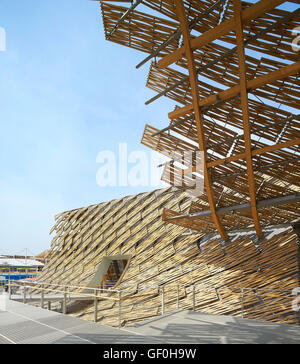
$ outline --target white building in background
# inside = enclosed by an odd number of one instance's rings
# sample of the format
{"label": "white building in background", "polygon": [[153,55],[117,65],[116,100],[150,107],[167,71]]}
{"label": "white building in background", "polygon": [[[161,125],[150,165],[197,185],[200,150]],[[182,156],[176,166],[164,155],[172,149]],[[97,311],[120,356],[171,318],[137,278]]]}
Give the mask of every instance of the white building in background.
{"label": "white building in background", "polygon": [[30,269],[35,268],[39,271],[44,265],[44,264],[37,260],[30,258],[12,258],[8,257],[0,256],[0,268],[9,268],[13,269],[14,268],[18,269],[19,268],[23,269],[30,268]]}

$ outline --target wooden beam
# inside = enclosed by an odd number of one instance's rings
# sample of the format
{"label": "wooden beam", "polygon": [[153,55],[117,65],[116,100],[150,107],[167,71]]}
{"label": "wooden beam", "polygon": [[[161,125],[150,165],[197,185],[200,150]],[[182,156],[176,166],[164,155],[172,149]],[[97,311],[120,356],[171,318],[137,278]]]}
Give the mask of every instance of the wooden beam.
{"label": "wooden beam", "polygon": [[251,127],[250,123],[248,99],[247,90],[247,83],[246,62],[244,46],[243,26],[242,22],[241,13],[241,4],[240,0],[233,0],[234,8],[234,17],[236,25],[236,34],[238,57],[239,63],[240,91],[243,122],[244,136],[246,160],[248,184],[250,201],[251,205],[251,212],[256,232],[259,238],[263,237],[262,236],[262,231],[259,220],[256,204],[256,190],[252,159],[251,150]]}
{"label": "wooden beam", "polygon": [[[267,146],[262,148],[256,149],[251,152],[252,157],[258,155],[260,155],[266,153],[275,151],[280,149],[287,148],[291,147],[295,145],[300,145],[300,138],[296,138],[298,139],[291,140],[287,142],[276,144],[271,146]],[[241,159],[245,159],[246,157],[246,153],[242,153],[229,157],[210,162],[207,163],[208,168],[211,168],[220,165],[237,161]]]}
{"label": "wooden beam", "polygon": [[[296,138],[296,139],[285,142],[256,149],[251,151],[251,157],[267,153],[286,148],[289,148],[296,145],[300,145],[300,138]],[[219,159],[211,162],[207,162],[207,166],[208,168],[212,168],[218,166],[218,165],[227,164],[241,160],[245,159],[246,157],[246,153],[244,152],[228,157]],[[184,170],[184,173],[188,174],[189,173],[196,172],[196,167],[192,167],[194,168]]]}
{"label": "wooden beam", "polygon": [[[296,74],[300,71],[300,61],[284,67],[282,67],[279,69],[251,80],[247,81],[247,92],[263,86],[266,84],[274,82]],[[221,101],[226,101],[236,96],[240,93],[241,89],[240,84],[238,84],[228,89],[223,91],[222,91],[217,94],[211,95],[206,98],[199,101],[199,107],[204,108],[208,107],[217,103]],[[185,106],[174,111],[169,113],[168,115],[170,119],[176,119],[185,115],[193,111],[193,104],[189,104]]]}
{"label": "wooden beam", "polygon": [[[258,208],[264,208],[283,205],[284,204],[291,204],[300,202],[300,193],[296,193],[292,195],[290,195],[277,197],[269,199],[263,200],[258,201],[257,204]],[[248,211],[252,208],[250,203],[245,203],[243,204],[235,205],[219,208],[215,211],[218,215],[222,215],[233,212],[239,212]],[[196,218],[210,216],[212,212],[209,210],[205,210],[201,211],[188,214],[177,215],[172,217],[167,218],[165,221],[169,221],[178,219],[187,218]]]}
{"label": "wooden beam", "polygon": [[[161,50],[165,48],[173,39],[180,38],[181,34],[181,30],[179,26],[176,31],[170,35],[166,41],[165,41],[159,46],[148,56],[137,65],[136,68],[138,69],[148,61],[153,58],[157,56]],[[208,15],[212,12],[224,2],[224,0],[217,0],[212,6],[205,10],[196,17],[189,25],[189,29],[192,30],[197,23],[203,19],[201,18],[203,18]]]}
{"label": "wooden beam", "polygon": [[[244,42],[244,47],[251,43],[264,36],[269,32],[276,29],[281,26],[285,23],[289,22],[291,19],[300,15],[300,7],[294,11],[284,16],[274,23],[273,23],[266,28],[257,33],[250,37]],[[213,60],[197,69],[197,73],[199,74],[216,65],[221,61],[225,59],[236,52],[237,47],[233,47],[224,53]],[[185,76],[180,80],[159,93],[150,99],[145,102],[145,105],[148,105],[161,97],[166,95],[169,92],[188,81],[188,76]]]}
{"label": "wooden beam", "polygon": [[[213,41],[229,33],[235,29],[235,20],[233,16],[232,18],[228,20],[223,22],[214,28],[207,31],[200,36],[195,38],[191,42],[191,49],[194,50],[199,49],[203,47]],[[252,20],[264,15],[264,14],[285,2],[284,0],[262,0],[254,4],[248,8],[241,12],[241,16],[243,24],[249,23]],[[179,60],[184,56],[185,50],[184,46],[162,58],[158,63],[158,67],[164,68]]]}
{"label": "wooden beam", "polygon": [[[284,160],[280,160],[279,162],[270,163],[262,165],[254,165],[254,171],[258,171],[261,172],[261,171],[270,169],[278,166],[282,166],[288,164],[296,163],[300,161],[300,156],[298,157],[292,158]],[[240,172],[232,173],[226,173],[215,177],[215,181],[218,182],[225,179],[241,176],[246,174],[248,170],[244,169],[241,169]],[[268,174],[268,172],[265,173]]]}
{"label": "wooden beam", "polygon": [[180,23],[181,30],[183,37],[185,53],[187,58],[188,64],[189,77],[191,88],[193,103],[193,107],[195,115],[195,121],[196,123],[199,148],[203,153],[204,163],[203,162],[204,174],[204,178],[208,200],[212,215],[213,220],[222,239],[228,240],[228,236],[224,228],[221,223],[219,218],[216,213],[215,201],[214,196],[211,179],[209,171],[207,167],[207,152],[205,142],[202,116],[199,105],[199,100],[198,81],[194,59],[193,51],[190,44],[191,42],[189,26],[187,20],[184,7],[182,0],[175,0],[177,15],[179,19]]}

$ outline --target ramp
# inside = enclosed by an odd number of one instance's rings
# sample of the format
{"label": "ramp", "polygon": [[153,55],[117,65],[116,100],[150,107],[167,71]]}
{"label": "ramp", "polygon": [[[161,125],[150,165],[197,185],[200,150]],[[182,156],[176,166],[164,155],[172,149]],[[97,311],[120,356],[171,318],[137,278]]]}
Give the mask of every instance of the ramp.
{"label": "ramp", "polygon": [[147,337],[142,334],[125,330],[121,330],[107,326],[102,325],[54,312],[18,302],[8,300],[6,303],[5,311],[0,311],[0,344],[95,344],[150,343],[161,343],[158,338]]}
{"label": "ramp", "polygon": [[130,331],[162,339],[166,343],[205,344],[300,344],[300,327],[291,325],[277,324],[268,322],[244,319],[231,316],[213,315],[202,313],[182,310],[173,312],[160,317],[130,327]]}
{"label": "ramp", "polygon": [[120,330],[115,328],[50,311],[18,302],[8,300],[4,311],[0,311],[0,344],[113,344],[219,344],[276,344],[300,344],[300,327],[289,325],[277,324],[253,320],[241,319],[235,317],[214,315],[189,311],[176,311],[136,325]]}

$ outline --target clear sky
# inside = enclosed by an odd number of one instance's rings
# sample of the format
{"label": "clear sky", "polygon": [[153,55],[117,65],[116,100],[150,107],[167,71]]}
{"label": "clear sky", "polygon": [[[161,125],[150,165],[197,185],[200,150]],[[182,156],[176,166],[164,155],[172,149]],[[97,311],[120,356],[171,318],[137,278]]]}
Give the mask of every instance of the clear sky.
{"label": "clear sky", "polygon": [[149,149],[139,144],[146,123],[161,127],[167,125],[167,113],[173,109],[174,103],[165,98],[147,107],[143,103],[155,94],[145,87],[149,64],[137,71],[134,66],[144,58],[144,54],[105,40],[99,3],[86,0],[12,0],[0,0],[0,26],[6,30],[6,52],[0,52],[0,97],[1,138],[0,155],[0,253],[18,253],[26,247],[33,253],[38,253],[49,247],[50,241],[49,231],[54,222],[54,215],[63,211],[153,189],[150,185],[133,187],[100,187],[95,180],[99,166],[96,162],[97,154],[104,150],[118,151],[118,143],[127,142],[129,151],[140,150],[149,153]]}

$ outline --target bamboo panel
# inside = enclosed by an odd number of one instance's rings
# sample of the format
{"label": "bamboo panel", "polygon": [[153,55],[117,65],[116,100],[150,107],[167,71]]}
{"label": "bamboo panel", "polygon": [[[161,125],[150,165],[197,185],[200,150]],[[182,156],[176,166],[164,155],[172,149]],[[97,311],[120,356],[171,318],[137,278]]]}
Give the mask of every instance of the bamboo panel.
{"label": "bamboo panel", "polygon": [[[261,4],[255,4],[242,1],[241,6],[243,16],[250,13],[252,9],[256,9],[251,20],[243,22],[243,37],[245,52],[245,71],[246,87],[250,82],[264,79],[262,83],[248,89],[247,106],[251,131],[251,149],[263,148],[273,144],[285,143],[299,138],[300,126],[299,114],[300,82],[298,71],[281,76],[286,65],[296,65],[299,58],[292,46],[294,29],[300,26],[299,14],[273,6],[263,1],[266,11],[260,11]],[[191,44],[200,44],[193,48],[193,67],[197,75],[197,89],[200,100],[216,100],[207,108],[201,108],[204,144],[207,150],[207,162],[245,153],[244,120],[238,89],[240,80],[239,73],[240,68],[239,59],[236,49],[237,39],[235,26],[226,28],[229,23],[234,20],[234,8],[232,2],[194,1],[183,0],[183,6],[189,28]],[[184,105],[192,105],[192,90],[189,79],[187,60],[184,50],[185,45],[179,42],[180,31],[165,48],[161,45],[177,30],[181,28],[173,1],[144,1],[144,12],[140,13],[135,9],[125,21],[121,22],[113,36],[108,40],[115,41],[150,54],[159,48],[155,55],[163,59],[151,63],[146,86],[158,93],[168,90],[165,95],[175,101]],[[185,152],[196,151],[199,135],[191,107],[187,114],[171,121],[170,126],[172,133],[161,133],[153,136],[157,129],[146,125],[141,143],[172,158],[172,163],[165,165],[162,180],[178,188],[189,186],[196,179],[193,174],[187,174],[185,184],[181,180],[182,168],[171,164],[180,160]],[[253,156],[252,162],[254,171],[254,188],[257,200],[268,199],[290,193],[292,189],[288,184],[299,186],[299,143],[286,149],[280,148],[275,151]],[[225,163],[212,167],[209,171],[215,195],[219,185],[230,190],[217,197],[218,206],[228,206],[237,195],[244,201],[250,201],[249,189],[245,158],[241,158],[233,163]],[[299,212],[299,203],[277,208],[272,207],[257,211],[261,226],[271,223],[281,223],[293,220]],[[236,214],[233,222],[232,216],[223,216],[220,220],[225,229],[250,226],[252,217],[249,213]],[[115,3],[105,2],[104,24],[106,35],[120,17],[117,12]],[[195,230],[209,230],[214,227],[210,218],[206,218],[201,221],[173,220],[173,223]],[[159,20],[154,24],[154,12],[163,16],[165,22],[171,22],[172,31],[164,33],[168,24]],[[229,97],[223,101],[219,95],[229,93],[233,88],[237,90],[234,97]],[[170,65],[172,56],[177,68],[161,66],[163,64]],[[118,8],[119,13],[124,13],[126,8]],[[168,57],[170,61],[163,62]],[[191,168],[195,165],[189,162]],[[169,178],[174,173],[174,179]]]}
{"label": "bamboo panel", "polygon": [[[158,47],[160,43],[167,39],[176,29],[176,24],[174,22],[150,15],[137,11],[134,12],[129,19],[124,21],[113,34],[111,37],[109,35],[113,30],[121,14],[126,12],[127,8],[110,4],[110,5],[102,3],[101,8],[105,32],[106,38],[113,42],[133,48],[137,50],[150,53],[153,49]],[[178,40],[174,40],[168,45],[164,51],[160,52],[160,55],[165,55],[168,51],[172,51],[176,49],[178,45]]]}
{"label": "bamboo panel", "polygon": [[[290,229],[286,229],[282,232],[276,234],[276,230],[260,244],[262,250],[258,251],[248,236],[237,238],[222,248],[218,239],[211,239],[201,247],[201,254],[195,243],[191,244],[191,238],[178,236],[173,244],[167,244],[164,249],[158,248],[156,242],[151,249],[141,250],[133,260],[119,285],[119,289],[132,288],[122,293],[122,303],[123,307],[122,320],[123,325],[130,325],[161,314],[161,297],[158,293],[158,287],[163,285],[165,292],[165,313],[177,309],[177,296],[181,309],[191,309],[193,300],[193,289],[191,285],[195,285],[195,309],[202,312],[217,314],[225,314],[241,316],[243,311],[244,317],[269,321],[294,324],[298,322],[295,314],[291,309],[291,290],[299,285],[299,262],[298,258],[299,242],[295,234]],[[117,327],[118,305],[104,301],[99,303],[101,314],[99,321]],[[92,309],[87,308],[79,313],[85,319],[93,319]],[[239,288],[255,287],[255,289],[246,289],[242,295]],[[166,236],[162,241],[168,241]],[[177,292],[177,285],[181,286]]]}

